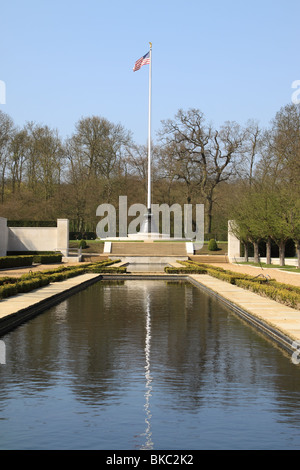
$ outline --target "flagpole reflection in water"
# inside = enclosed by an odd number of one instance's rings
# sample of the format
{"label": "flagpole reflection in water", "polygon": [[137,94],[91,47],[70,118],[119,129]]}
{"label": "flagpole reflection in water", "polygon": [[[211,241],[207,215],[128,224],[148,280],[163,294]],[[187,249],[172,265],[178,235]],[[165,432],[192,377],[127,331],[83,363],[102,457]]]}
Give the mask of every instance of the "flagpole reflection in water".
{"label": "flagpole reflection in water", "polygon": [[145,444],[140,448],[143,450],[148,450],[153,449],[152,433],[151,428],[151,417],[152,417],[150,409],[150,398],[152,395],[152,378],[150,368],[151,337],[151,325],[150,302],[150,295],[148,292],[147,296],[146,313],[146,326],[145,351],[145,359],[146,363],[145,368],[146,390],[145,395],[145,403],[144,407],[146,414],[145,420],[146,426],[145,432],[143,434],[146,438]]}

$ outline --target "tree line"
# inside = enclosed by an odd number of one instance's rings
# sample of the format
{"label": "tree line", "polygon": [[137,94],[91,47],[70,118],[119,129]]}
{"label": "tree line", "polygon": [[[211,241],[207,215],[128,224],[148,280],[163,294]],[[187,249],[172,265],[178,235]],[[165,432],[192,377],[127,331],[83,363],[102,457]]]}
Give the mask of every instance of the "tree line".
{"label": "tree line", "polygon": [[[249,242],[253,245],[256,258],[258,254],[258,243],[263,240],[270,246],[271,240],[278,244],[282,260],[286,241],[291,237],[299,248],[299,193],[298,184],[299,170],[300,116],[298,106],[291,104],[280,109],[267,129],[261,128],[258,122],[250,120],[244,125],[229,121],[217,128],[206,121],[204,114],[198,109],[179,110],[173,118],[162,122],[156,141],[152,146],[152,203],[205,204],[205,230],[209,237],[214,236],[220,239],[226,236],[228,219],[234,219],[236,233],[244,244],[246,255]],[[70,138],[62,139],[57,129],[29,121],[22,128],[18,128],[7,114],[0,112],[0,199],[1,215],[11,220],[54,220],[58,218],[69,218],[72,231],[94,231],[97,223],[96,210],[99,204],[109,202],[117,207],[119,195],[127,195],[129,204],[146,203],[147,183],[147,147],[133,142],[132,133],[122,125],[113,123],[101,116],[92,116],[79,119]]]}
{"label": "tree line", "polygon": [[273,120],[269,129],[265,130],[258,142],[260,156],[255,167],[255,172],[248,185],[243,181],[239,182],[238,189],[232,199],[231,217],[236,221],[233,231],[244,245],[246,260],[248,256],[248,247],[252,245],[254,249],[254,261],[259,261],[261,243],[265,243],[267,263],[271,263],[271,248],[274,243],[278,248],[281,267],[285,264],[285,255],[287,243],[292,240],[297,253],[298,265],[300,269],[300,190],[299,186],[300,170],[300,111],[297,105],[292,104],[284,107],[278,112]]}

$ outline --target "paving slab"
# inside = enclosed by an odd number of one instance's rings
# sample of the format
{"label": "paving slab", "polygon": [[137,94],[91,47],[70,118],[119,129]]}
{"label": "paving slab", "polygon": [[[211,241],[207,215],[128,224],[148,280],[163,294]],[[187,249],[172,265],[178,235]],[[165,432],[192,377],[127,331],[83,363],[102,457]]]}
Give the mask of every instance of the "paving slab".
{"label": "paving slab", "polygon": [[86,287],[101,278],[100,274],[87,273],[82,275],[67,279],[63,281],[56,282],[29,292],[20,294],[1,300],[0,305],[0,334],[2,334],[21,323],[21,322],[59,302],[68,296]]}
{"label": "paving slab", "polygon": [[243,315],[254,324],[259,324],[265,332],[269,329],[272,338],[278,331],[278,338],[284,338],[282,343],[287,349],[291,350],[294,341],[300,341],[300,311],[281,304],[271,299],[265,298],[253,292],[247,291],[240,287],[231,284],[229,289],[227,283],[205,274],[190,274],[189,277],[203,286],[209,291],[225,301],[230,306]]}

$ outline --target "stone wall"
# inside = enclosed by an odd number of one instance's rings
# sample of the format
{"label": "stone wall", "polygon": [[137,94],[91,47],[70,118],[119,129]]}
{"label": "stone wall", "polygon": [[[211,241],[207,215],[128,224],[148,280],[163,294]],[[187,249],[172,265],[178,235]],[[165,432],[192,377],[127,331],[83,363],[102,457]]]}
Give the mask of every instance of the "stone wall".
{"label": "stone wall", "polygon": [[231,262],[238,258],[240,258],[240,243],[239,239],[235,236],[233,232],[234,222],[233,220],[229,220],[228,223],[228,254],[229,262]]}
{"label": "stone wall", "polygon": [[64,257],[68,257],[69,251],[69,223],[68,219],[57,219],[57,227],[7,227],[7,219],[3,218],[0,218],[0,256],[6,256],[7,251],[58,251],[62,253]]}

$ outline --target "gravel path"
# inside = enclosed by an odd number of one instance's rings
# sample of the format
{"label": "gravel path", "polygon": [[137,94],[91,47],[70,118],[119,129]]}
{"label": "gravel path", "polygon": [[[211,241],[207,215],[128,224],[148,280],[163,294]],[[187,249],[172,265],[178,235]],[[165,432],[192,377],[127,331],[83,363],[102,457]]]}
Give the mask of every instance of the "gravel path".
{"label": "gravel path", "polygon": [[255,276],[262,275],[268,276],[276,281],[296,286],[300,286],[300,273],[294,273],[286,271],[282,271],[277,268],[266,268],[256,267],[248,265],[240,265],[228,263],[229,264],[215,264],[214,262],[214,266],[218,266],[228,270],[235,271],[233,272],[243,273]]}
{"label": "gravel path", "polygon": [[56,264],[38,265],[34,265],[29,267],[19,268],[14,269],[0,270],[0,277],[7,277],[5,276],[14,277],[19,277],[27,273],[32,272],[42,271],[46,271],[58,268],[65,266],[76,266],[78,265],[79,267],[85,264],[89,264],[89,263],[82,262],[80,263],[66,263]]}

